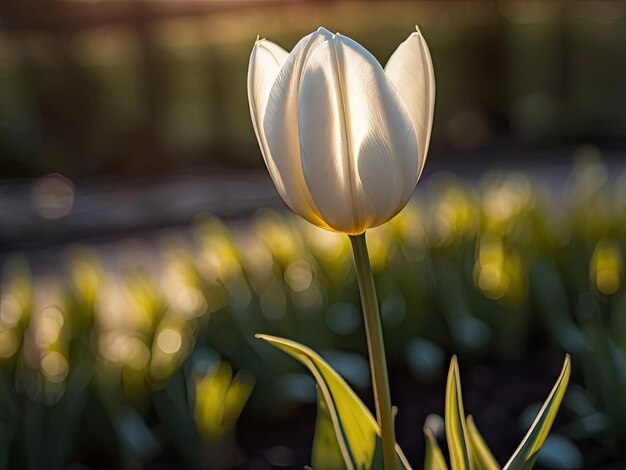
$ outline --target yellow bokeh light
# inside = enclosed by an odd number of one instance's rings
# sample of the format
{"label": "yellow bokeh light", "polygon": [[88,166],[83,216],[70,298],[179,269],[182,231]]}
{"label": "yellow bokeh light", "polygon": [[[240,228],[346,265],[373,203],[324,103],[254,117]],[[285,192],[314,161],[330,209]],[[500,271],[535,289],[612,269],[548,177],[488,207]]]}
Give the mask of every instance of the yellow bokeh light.
{"label": "yellow bokeh light", "polygon": [[18,301],[12,296],[7,296],[0,301],[0,322],[4,325],[8,327],[16,326],[19,322],[21,317],[22,311],[21,307]]}
{"label": "yellow bokeh light", "polygon": [[156,339],[156,343],[158,348],[162,351],[167,354],[174,354],[178,352],[181,348],[182,344],[182,337],[179,331],[175,330],[171,328],[167,328],[160,331]]}
{"label": "yellow bokeh light", "polygon": [[98,349],[101,356],[106,360],[119,365],[127,365],[136,370],[141,370],[147,366],[150,360],[150,350],[141,339],[128,335],[128,333],[121,331],[114,331],[106,334],[102,334],[98,340]]}
{"label": "yellow bokeh light", "polygon": [[201,314],[207,309],[207,303],[205,298],[200,290],[194,287],[187,287],[181,286],[175,298],[175,306],[186,318],[192,318]]}
{"label": "yellow bokeh light", "polygon": [[46,307],[41,313],[41,315],[36,325],[35,338],[35,342],[40,348],[45,348],[57,342],[64,324],[64,319],[63,315],[59,309],[55,307]]}
{"label": "yellow bokeh light", "polygon": [[122,363],[122,351],[124,346],[125,338],[120,334],[116,332],[110,332],[112,333],[102,334],[98,339],[98,351],[103,358],[114,363]]}
{"label": "yellow bokeh light", "polygon": [[69,373],[69,364],[63,355],[56,351],[52,351],[43,356],[40,363],[41,370],[47,380],[53,383],[58,383],[63,382]]}
{"label": "yellow bokeh light", "polygon": [[302,292],[309,288],[313,279],[313,275],[311,267],[307,261],[299,260],[289,265],[285,271],[285,281],[294,292]]}

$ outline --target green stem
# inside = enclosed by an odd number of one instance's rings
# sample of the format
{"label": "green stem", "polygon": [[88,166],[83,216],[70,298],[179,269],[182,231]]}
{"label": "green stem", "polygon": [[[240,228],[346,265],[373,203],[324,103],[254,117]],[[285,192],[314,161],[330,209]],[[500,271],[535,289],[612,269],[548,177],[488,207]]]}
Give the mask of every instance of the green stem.
{"label": "green stem", "polygon": [[366,335],[368,347],[376,410],[377,420],[381,429],[384,470],[396,470],[395,435],[388,377],[381,320],[373,276],[366,244],[365,233],[354,236],[350,236],[365,323]]}

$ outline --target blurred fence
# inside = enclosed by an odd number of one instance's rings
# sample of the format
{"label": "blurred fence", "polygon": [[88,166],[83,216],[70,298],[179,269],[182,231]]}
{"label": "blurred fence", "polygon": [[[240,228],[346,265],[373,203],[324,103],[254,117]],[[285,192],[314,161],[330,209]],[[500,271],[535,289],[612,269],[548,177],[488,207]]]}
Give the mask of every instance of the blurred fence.
{"label": "blurred fence", "polygon": [[384,62],[418,22],[429,41],[436,70],[438,90],[433,148],[436,153],[470,153],[506,142],[522,142],[549,145],[585,140],[596,142],[623,142],[626,134],[624,83],[626,79],[626,3],[617,1],[552,2],[464,1],[428,2],[308,2],[122,1],[123,0],[14,2],[3,5],[0,35],[0,178],[38,176],[55,171],[72,178],[98,174],[139,174],[164,172],[200,164],[235,166],[261,165],[249,118],[245,85],[248,56],[257,33],[290,49],[300,37],[321,25],[354,37]]}

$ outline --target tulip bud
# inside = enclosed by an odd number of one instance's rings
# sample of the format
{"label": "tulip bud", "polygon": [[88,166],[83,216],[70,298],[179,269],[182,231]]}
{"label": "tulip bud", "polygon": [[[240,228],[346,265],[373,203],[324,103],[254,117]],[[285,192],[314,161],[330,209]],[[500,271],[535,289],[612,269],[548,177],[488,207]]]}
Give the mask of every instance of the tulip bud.
{"label": "tulip bud", "polygon": [[435,87],[433,68],[428,48],[420,32],[413,33],[393,54],[384,69],[368,51],[351,39],[321,28],[301,39],[290,53],[268,40],[257,40],[251,54],[248,75],[248,95],[253,126],[267,167],[281,197],[292,210],[314,224],[329,230],[356,235],[388,221],[406,205],[412,194],[425,162],[433,120]]}

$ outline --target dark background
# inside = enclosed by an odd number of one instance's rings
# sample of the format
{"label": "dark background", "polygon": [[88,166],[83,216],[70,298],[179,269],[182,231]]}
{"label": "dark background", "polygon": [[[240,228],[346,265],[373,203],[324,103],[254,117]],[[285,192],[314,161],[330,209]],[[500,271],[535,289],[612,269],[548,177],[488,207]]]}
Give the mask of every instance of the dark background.
{"label": "dark background", "polygon": [[194,168],[261,168],[262,162],[250,123],[245,84],[249,52],[258,33],[289,50],[299,38],[322,25],[358,40],[383,63],[419,22],[431,49],[437,81],[437,98],[431,159],[461,161],[471,166],[476,154],[498,150],[485,164],[490,165],[515,155],[514,149],[536,150],[558,149],[584,143],[621,148],[626,138],[626,93],[626,3],[609,1],[565,2],[448,1],[440,2],[344,2],[324,1],[270,2],[208,1],[31,0],[3,3],[0,42],[0,179],[31,178],[57,172],[76,182],[99,176],[135,176],[168,175]]}

